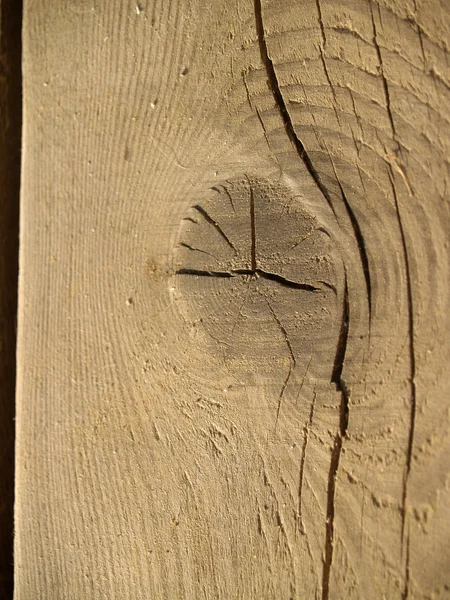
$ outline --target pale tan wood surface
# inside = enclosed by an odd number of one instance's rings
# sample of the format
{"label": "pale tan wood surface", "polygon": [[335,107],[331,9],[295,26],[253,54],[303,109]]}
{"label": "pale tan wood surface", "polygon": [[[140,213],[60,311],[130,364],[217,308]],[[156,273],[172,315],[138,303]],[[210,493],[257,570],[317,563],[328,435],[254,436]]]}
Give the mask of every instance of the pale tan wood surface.
{"label": "pale tan wood surface", "polygon": [[448,9],[440,2],[225,2],[128,2],[27,0],[24,25],[24,150],[21,229],[16,506],[16,599],[103,598],[232,599],[441,599],[449,597],[449,432],[448,333],[449,245],[448,165],[450,94]]}

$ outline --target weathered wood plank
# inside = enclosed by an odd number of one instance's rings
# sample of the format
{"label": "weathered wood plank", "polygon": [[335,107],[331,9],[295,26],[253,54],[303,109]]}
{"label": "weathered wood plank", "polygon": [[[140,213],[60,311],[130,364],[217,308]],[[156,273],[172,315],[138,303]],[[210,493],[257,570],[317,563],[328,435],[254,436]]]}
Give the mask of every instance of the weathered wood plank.
{"label": "weathered wood plank", "polygon": [[24,27],[25,120],[19,338],[16,545],[17,598],[267,598],[445,598],[449,583],[447,570],[449,397],[444,367],[447,358],[449,259],[448,149],[449,143],[448,16],[437,1],[433,11],[418,3],[332,2],[188,2],[61,2],[55,11],[50,0],[28,1]]}

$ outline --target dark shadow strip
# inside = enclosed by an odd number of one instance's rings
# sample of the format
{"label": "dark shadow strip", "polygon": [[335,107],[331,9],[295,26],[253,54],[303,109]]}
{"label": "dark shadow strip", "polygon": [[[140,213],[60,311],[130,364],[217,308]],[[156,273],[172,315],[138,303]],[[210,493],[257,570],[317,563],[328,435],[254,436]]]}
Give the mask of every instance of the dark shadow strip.
{"label": "dark shadow strip", "polygon": [[13,598],[13,528],[14,478],[14,453],[15,433],[14,429],[16,372],[16,329],[17,305],[20,183],[22,112],[21,36],[22,22],[22,4],[20,0],[0,0],[0,204],[1,209],[0,230],[0,432],[0,470],[2,481],[0,496],[0,598]]}

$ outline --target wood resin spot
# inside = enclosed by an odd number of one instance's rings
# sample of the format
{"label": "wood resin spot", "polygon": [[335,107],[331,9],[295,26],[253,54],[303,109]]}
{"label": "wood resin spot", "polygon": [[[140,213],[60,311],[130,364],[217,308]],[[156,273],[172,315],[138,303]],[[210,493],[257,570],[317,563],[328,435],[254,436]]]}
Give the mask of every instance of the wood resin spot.
{"label": "wood resin spot", "polygon": [[203,328],[208,351],[222,351],[226,367],[236,378],[246,383],[277,383],[296,371],[330,382],[338,342],[342,308],[343,270],[341,261],[327,229],[302,205],[301,196],[282,184],[244,177],[213,187],[199,203],[191,207],[182,222],[179,242],[175,256],[175,291],[178,305],[188,323]]}

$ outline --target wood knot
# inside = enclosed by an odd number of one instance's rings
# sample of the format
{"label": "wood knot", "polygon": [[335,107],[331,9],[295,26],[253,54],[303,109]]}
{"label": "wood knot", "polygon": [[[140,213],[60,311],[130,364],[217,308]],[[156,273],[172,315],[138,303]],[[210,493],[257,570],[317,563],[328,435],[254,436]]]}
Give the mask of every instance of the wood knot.
{"label": "wood knot", "polygon": [[330,380],[339,332],[341,304],[338,297],[342,288],[343,274],[341,262],[332,239],[324,226],[303,206],[300,195],[284,185],[265,180],[242,177],[224,183],[209,190],[203,199],[190,208],[182,223],[175,259],[175,292],[178,305],[188,323],[195,327],[201,326],[214,351],[221,346],[227,369],[242,381],[271,383],[296,370],[304,370],[308,364],[312,375]]}

